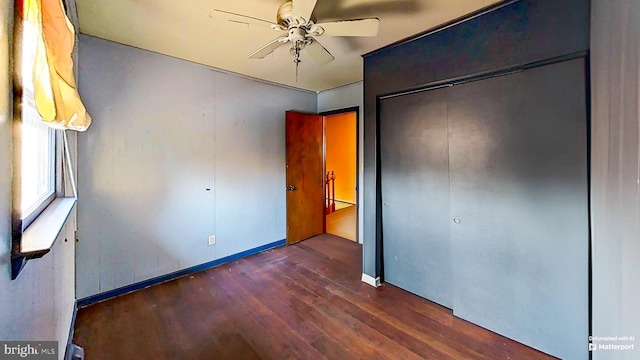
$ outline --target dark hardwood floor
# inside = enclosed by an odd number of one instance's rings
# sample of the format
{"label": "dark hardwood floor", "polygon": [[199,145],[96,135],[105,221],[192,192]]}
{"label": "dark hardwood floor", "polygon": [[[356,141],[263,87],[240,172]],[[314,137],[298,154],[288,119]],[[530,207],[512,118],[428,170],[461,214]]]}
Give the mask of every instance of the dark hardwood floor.
{"label": "dark hardwood floor", "polygon": [[360,282],[362,257],[360,244],[330,235],[322,235],[297,244],[268,251],[237,261],[87,307],[79,310],[76,323],[74,342],[85,349],[86,359],[425,359],[552,359],[549,356],[457,318],[449,310],[390,285],[384,285],[376,289]]}

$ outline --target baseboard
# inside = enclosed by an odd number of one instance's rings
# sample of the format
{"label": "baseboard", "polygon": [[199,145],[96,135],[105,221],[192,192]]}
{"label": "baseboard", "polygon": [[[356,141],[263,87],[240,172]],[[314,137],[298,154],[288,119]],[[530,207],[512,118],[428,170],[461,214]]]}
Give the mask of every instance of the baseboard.
{"label": "baseboard", "polygon": [[215,267],[227,263],[232,262],[257,253],[277,247],[285,245],[286,241],[283,239],[235,254],[212,261],[167,274],[122,287],[87,297],[77,300],[77,307],[80,308],[88,306],[95,303],[103,301],[125,294],[139,290],[168,281],[172,280],[201,271]]}
{"label": "baseboard", "polygon": [[373,277],[364,273],[362,275],[361,281],[364,282],[369,285],[375,287],[379,287],[380,285],[380,277],[373,278]]}

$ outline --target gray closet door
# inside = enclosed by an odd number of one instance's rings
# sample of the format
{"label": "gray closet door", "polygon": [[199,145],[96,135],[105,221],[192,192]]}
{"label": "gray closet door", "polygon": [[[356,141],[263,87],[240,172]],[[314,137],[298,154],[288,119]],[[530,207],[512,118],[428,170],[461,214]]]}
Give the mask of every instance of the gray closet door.
{"label": "gray closet door", "polygon": [[385,281],[450,308],[452,304],[451,253],[449,234],[449,182],[446,95],[445,90],[435,90],[382,100],[380,104],[380,126],[381,178],[383,209],[382,213],[384,277]]}
{"label": "gray closet door", "polygon": [[451,186],[451,214],[459,219],[459,223],[450,222],[453,260],[454,297],[454,314],[496,332],[564,359],[586,359],[588,355],[588,228],[587,137],[584,59],[578,59],[531,69],[518,73],[455,86],[448,90],[449,147]]}

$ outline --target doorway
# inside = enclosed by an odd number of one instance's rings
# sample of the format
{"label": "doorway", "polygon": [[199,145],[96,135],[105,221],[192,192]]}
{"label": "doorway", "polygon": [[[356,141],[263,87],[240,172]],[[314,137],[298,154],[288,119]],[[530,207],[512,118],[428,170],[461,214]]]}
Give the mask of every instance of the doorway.
{"label": "doorway", "polygon": [[334,235],[356,242],[357,238],[357,169],[358,115],[357,111],[350,109],[331,113],[323,114],[324,132],[324,149],[325,187],[324,191],[325,197],[325,232]]}
{"label": "doorway", "polygon": [[[325,233],[339,236],[354,242],[358,241],[357,189],[358,179],[358,107],[319,114],[309,114],[292,111],[286,111],[286,204],[286,241],[288,245]],[[327,121],[329,137],[326,139]],[[329,154],[329,162],[326,161],[327,150]]]}

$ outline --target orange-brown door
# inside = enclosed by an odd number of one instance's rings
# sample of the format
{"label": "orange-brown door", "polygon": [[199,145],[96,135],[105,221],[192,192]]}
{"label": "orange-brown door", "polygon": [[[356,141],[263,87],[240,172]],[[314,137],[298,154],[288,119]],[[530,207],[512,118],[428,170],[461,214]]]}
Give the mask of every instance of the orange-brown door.
{"label": "orange-brown door", "polygon": [[287,226],[286,241],[288,245],[324,233],[324,179],[323,156],[323,116],[289,111],[286,114],[286,182],[287,204],[286,217]]}

